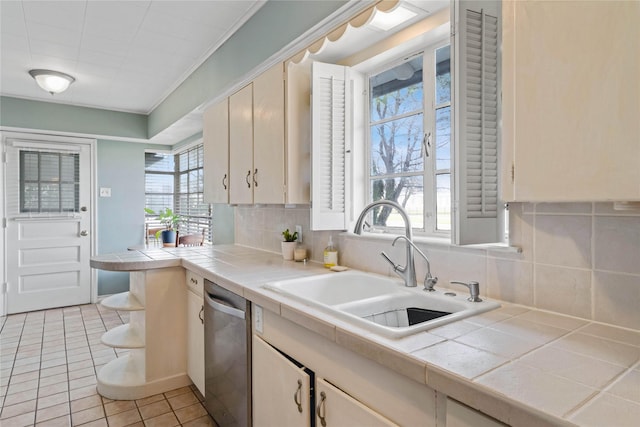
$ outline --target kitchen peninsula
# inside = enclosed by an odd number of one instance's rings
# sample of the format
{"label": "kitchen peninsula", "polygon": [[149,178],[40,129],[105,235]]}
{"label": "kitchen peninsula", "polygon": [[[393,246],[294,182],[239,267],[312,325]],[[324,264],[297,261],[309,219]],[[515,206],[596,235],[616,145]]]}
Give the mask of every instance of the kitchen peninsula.
{"label": "kitchen peninsula", "polygon": [[[402,400],[402,393],[420,391],[421,395],[411,397],[401,414],[394,413],[393,409],[376,406],[379,397],[369,395],[355,380],[350,384],[334,384],[393,423],[406,424],[406,417],[422,415],[421,425],[458,426],[463,418],[488,425],[631,425],[638,417],[637,392],[640,388],[640,332],[507,303],[499,309],[397,340],[384,338],[314,308],[260,287],[266,282],[326,273],[320,264],[283,261],[281,255],[236,245],[217,245],[212,247],[155,249],[97,256],[90,261],[93,268],[115,271],[128,271],[135,275],[152,273],[157,280],[165,273],[171,276],[175,287],[186,294],[183,270],[192,272],[250,300],[254,310],[261,309],[263,333],[253,324],[253,335],[306,364],[316,363],[316,370],[340,372],[340,359],[360,361],[348,369],[377,369],[381,378],[393,379],[387,390],[378,390],[378,394],[389,393],[388,399]],[[307,355],[314,342],[324,346],[325,352],[333,351],[336,367],[324,368],[321,356]],[[281,348],[296,339],[309,344],[309,349]],[[182,299],[158,297],[155,304],[181,305]],[[186,355],[178,355],[180,368],[185,376]],[[147,295],[154,293],[154,283],[146,281]]]}

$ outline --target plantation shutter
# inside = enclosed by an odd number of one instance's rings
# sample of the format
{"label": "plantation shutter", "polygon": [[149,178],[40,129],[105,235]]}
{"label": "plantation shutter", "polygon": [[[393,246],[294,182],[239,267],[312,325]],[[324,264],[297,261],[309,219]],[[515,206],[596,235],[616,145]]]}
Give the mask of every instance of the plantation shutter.
{"label": "plantation shutter", "polygon": [[503,239],[504,210],[499,199],[499,183],[500,101],[500,60],[499,53],[500,31],[500,1],[461,1],[453,3],[454,41],[454,127],[455,188],[454,216],[455,222],[453,242],[460,245],[499,242]]}
{"label": "plantation shutter", "polygon": [[346,230],[348,226],[348,217],[350,198],[348,183],[350,172],[346,156],[350,146],[350,131],[351,101],[348,67],[317,62],[312,62],[312,139],[311,226],[311,230]]}

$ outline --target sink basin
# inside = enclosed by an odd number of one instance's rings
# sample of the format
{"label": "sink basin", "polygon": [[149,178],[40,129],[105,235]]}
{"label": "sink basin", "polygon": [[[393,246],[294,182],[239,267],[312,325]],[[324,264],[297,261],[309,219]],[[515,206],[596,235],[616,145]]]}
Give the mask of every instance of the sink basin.
{"label": "sink basin", "polygon": [[399,280],[384,276],[351,270],[343,273],[335,273],[267,283],[263,287],[324,310],[328,313],[369,331],[391,338],[398,338],[437,327],[500,307],[498,303],[492,301],[472,302],[467,301],[468,294],[439,291],[426,292],[420,287],[408,288]]}
{"label": "sink basin", "polygon": [[304,301],[331,306],[391,293],[401,289],[403,283],[399,280],[392,279],[384,276],[350,270],[345,272],[333,273],[268,283],[264,287]]}

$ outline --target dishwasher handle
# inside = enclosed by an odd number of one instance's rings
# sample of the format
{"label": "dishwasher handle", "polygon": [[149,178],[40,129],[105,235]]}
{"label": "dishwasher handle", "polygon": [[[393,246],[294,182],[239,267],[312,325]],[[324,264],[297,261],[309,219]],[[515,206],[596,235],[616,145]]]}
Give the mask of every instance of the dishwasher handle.
{"label": "dishwasher handle", "polygon": [[205,294],[205,300],[208,305],[213,309],[224,313],[240,319],[245,319],[245,312],[239,309],[230,306],[228,302],[218,298],[211,294],[207,292]]}

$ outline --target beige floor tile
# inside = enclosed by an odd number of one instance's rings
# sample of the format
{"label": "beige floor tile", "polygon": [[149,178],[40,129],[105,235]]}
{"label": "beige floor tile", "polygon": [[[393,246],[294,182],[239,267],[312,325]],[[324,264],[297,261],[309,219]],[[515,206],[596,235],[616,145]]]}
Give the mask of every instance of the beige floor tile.
{"label": "beige floor tile", "polygon": [[168,412],[171,412],[171,408],[165,399],[159,401],[142,406],[138,408],[141,414],[143,420],[150,419]]}
{"label": "beige floor tile", "polygon": [[88,386],[95,385],[97,380],[95,375],[90,375],[92,376],[89,376],[72,380],[69,381],[69,388],[73,390],[74,389],[82,388]]}
{"label": "beige floor tile", "polygon": [[191,391],[191,388],[188,386],[180,388],[164,393],[164,395],[168,398],[173,397],[178,395],[186,393]]}
{"label": "beige floor tile", "polygon": [[166,399],[165,398],[163,394],[158,394],[146,398],[140,399],[135,401],[138,406],[143,406],[162,400]]}
{"label": "beige floor tile", "polygon": [[75,412],[71,414],[72,422],[74,426],[84,424],[105,417],[104,410],[102,405]]}
{"label": "beige floor tile", "polygon": [[40,370],[40,378],[44,378],[49,376],[56,375],[62,373],[66,373],[67,371],[67,366],[65,365],[59,365],[61,366],[57,366]]}
{"label": "beige floor tile", "polygon": [[2,420],[2,427],[21,427],[30,426],[34,425],[35,419],[35,412],[31,412],[24,414],[20,415],[10,418]]}
{"label": "beige floor tile", "polygon": [[15,384],[31,380],[37,380],[39,377],[39,372],[37,371],[31,371],[33,372],[23,373],[25,374],[14,375],[10,377],[10,384]]}
{"label": "beige floor tile", "polygon": [[95,395],[97,395],[96,385],[92,385],[86,387],[74,389],[69,392],[71,401],[90,396]]}
{"label": "beige floor tile", "polygon": [[37,389],[33,389],[13,394],[8,393],[5,397],[4,405],[9,406],[30,400],[34,400],[37,396]]}
{"label": "beige floor tile", "polygon": [[69,415],[65,415],[60,417],[52,419],[37,423],[35,427],[70,427],[71,425],[71,419]]}
{"label": "beige floor tile", "polygon": [[109,427],[120,427],[127,426],[142,420],[140,414],[137,409],[133,409],[128,411],[123,412],[107,417]]}
{"label": "beige floor tile", "polygon": [[107,419],[105,418],[100,418],[100,419],[92,421],[88,423],[82,424],[82,427],[108,427]]}
{"label": "beige floor tile", "polygon": [[144,424],[147,427],[170,427],[179,425],[179,422],[174,413],[170,412],[151,419],[145,420]]}
{"label": "beige floor tile", "polygon": [[36,399],[23,402],[14,405],[8,406],[4,406],[0,414],[0,420],[13,417],[27,413],[32,412],[36,410]]}
{"label": "beige floor tile", "polygon": [[68,363],[67,367],[69,372],[75,371],[81,369],[92,368],[94,364],[92,360],[88,359],[89,360],[78,361],[80,362],[74,362]]}
{"label": "beige floor tile", "polygon": [[107,417],[113,415],[123,412],[131,410],[136,408],[135,402],[131,401],[119,400],[120,401],[115,401],[105,404],[104,407]]}
{"label": "beige floor tile", "polygon": [[95,369],[92,367],[88,367],[86,368],[80,369],[69,372],[68,375],[69,380],[73,380],[86,377],[89,376],[94,376],[95,374]]}
{"label": "beige floor tile", "polygon": [[54,375],[43,378],[41,378],[39,383],[39,387],[43,387],[56,384],[63,382],[67,382],[68,380],[67,374],[66,372]]}
{"label": "beige floor tile", "polygon": [[62,403],[69,402],[69,394],[66,390],[65,392],[58,393],[44,397],[38,399],[37,404],[39,409],[48,407],[56,405]]}
{"label": "beige floor tile", "polygon": [[38,388],[38,397],[43,397],[62,392],[68,391],[69,386],[67,382],[58,383],[50,385],[43,387]]}
{"label": "beige floor tile", "polygon": [[177,417],[181,424],[201,417],[207,414],[207,413],[204,407],[201,403],[199,403],[192,405],[188,406],[175,411]]}
{"label": "beige floor tile", "polygon": [[200,402],[197,398],[194,393],[189,390],[189,393],[180,394],[174,397],[168,398],[169,402],[171,406],[174,411],[181,408]]}
{"label": "beige floor tile", "polygon": [[185,423],[182,425],[185,427],[217,427],[216,423],[215,423],[208,414],[204,416],[196,419]]}
{"label": "beige floor tile", "polygon": [[102,399],[98,394],[75,400],[70,403],[72,413],[78,412],[93,407],[102,405]]}
{"label": "beige floor tile", "polygon": [[10,383],[8,389],[7,393],[9,394],[13,394],[33,389],[38,387],[38,379],[33,379],[35,380],[31,380],[13,384]]}
{"label": "beige floor tile", "polygon": [[[12,373],[15,374],[20,374],[28,372],[37,371],[42,368],[40,363],[34,363],[36,364],[31,364],[27,365],[19,366],[14,367]],[[42,366],[46,368],[50,366]],[[61,364],[64,363],[63,361]]]}
{"label": "beige floor tile", "polygon": [[36,423],[68,415],[70,412],[69,404],[67,402],[42,409],[38,408],[36,415]]}

